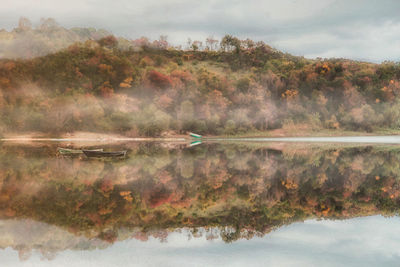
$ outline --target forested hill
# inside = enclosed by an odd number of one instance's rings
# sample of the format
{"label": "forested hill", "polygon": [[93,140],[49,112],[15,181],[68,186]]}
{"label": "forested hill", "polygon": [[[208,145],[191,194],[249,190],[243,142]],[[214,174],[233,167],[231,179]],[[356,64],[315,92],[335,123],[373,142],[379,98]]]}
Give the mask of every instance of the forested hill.
{"label": "forested hill", "polygon": [[184,50],[171,47],[165,38],[152,42],[144,38],[135,41],[119,40],[112,36],[76,43],[61,51],[41,57],[23,60],[0,59],[0,133],[32,131],[56,134],[79,131],[118,133],[128,136],[157,136],[165,134],[177,134],[189,131],[212,135],[235,135],[259,133],[271,130],[281,129],[290,134],[305,131],[322,131],[345,130],[371,132],[383,129],[398,129],[400,125],[400,104],[398,95],[400,91],[400,64],[389,62],[377,64],[340,59],[311,60],[282,53],[261,42],[256,43],[250,40],[243,40],[227,35],[219,42],[208,38],[205,47],[199,42],[192,42],[189,48]]}

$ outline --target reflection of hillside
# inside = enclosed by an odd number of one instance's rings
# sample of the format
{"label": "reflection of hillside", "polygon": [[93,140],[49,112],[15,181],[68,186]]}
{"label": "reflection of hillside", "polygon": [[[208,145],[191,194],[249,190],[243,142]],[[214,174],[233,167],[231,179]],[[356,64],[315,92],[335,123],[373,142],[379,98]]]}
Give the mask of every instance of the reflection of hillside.
{"label": "reflection of hillside", "polygon": [[55,253],[68,249],[77,250],[88,250],[98,248],[105,248],[110,244],[98,239],[89,240],[84,237],[74,235],[58,227],[30,220],[0,220],[0,248],[4,249],[8,247],[11,247],[19,252],[20,260],[28,259],[33,249],[41,251],[43,256],[49,259],[55,256]]}
{"label": "reflection of hillside", "polygon": [[327,147],[323,149],[315,147],[287,147],[280,149],[257,145],[251,146],[231,144],[206,144],[188,149],[168,148],[155,144],[135,144],[125,146],[130,150],[129,157],[122,161],[89,160],[82,158],[54,157],[55,147],[32,148],[4,146],[0,153],[0,217],[4,219],[15,218],[26,218],[61,227],[77,235],[113,242],[120,239],[121,229],[128,231],[128,236],[145,240],[150,235],[164,235],[169,231],[180,228],[217,227],[221,229],[219,233],[227,242],[240,238],[249,238],[255,234],[264,234],[281,225],[310,218],[327,218],[340,219],[375,214],[396,215],[399,208],[399,164],[400,152],[399,148],[371,147]]}

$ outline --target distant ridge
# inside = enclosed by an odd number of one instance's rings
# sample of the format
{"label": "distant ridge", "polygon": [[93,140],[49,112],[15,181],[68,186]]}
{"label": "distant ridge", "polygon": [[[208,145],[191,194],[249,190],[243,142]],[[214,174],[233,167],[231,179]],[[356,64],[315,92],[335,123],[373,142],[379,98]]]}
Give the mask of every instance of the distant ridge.
{"label": "distant ridge", "polygon": [[28,18],[21,17],[17,27],[10,31],[0,30],[0,58],[20,58],[27,59],[45,55],[56,52],[67,47],[76,42],[83,42],[89,40],[97,40],[112,34],[104,29],[84,28],[77,27],[69,29],[62,27],[53,18],[42,19],[37,27],[33,27],[31,22]]}

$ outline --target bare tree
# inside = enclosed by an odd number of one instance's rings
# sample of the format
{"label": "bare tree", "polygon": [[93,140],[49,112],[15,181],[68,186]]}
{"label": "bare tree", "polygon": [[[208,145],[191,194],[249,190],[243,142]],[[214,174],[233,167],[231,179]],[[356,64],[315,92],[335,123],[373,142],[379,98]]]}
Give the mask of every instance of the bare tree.
{"label": "bare tree", "polygon": [[210,51],[212,51],[216,50],[218,42],[219,41],[213,38],[215,37],[211,36],[206,39],[206,49]]}

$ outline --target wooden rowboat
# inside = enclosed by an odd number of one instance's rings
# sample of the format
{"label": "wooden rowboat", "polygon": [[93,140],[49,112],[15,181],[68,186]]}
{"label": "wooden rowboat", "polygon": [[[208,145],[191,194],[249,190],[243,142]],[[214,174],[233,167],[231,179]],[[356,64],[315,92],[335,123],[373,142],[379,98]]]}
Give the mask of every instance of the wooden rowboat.
{"label": "wooden rowboat", "polygon": [[[82,154],[83,152],[83,150],[74,149],[62,148],[57,148],[58,153],[65,155],[70,154]],[[90,151],[103,151],[103,149],[94,149],[92,150],[87,150]]]}
{"label": "wooden rowboat", "polygon": [[84,150],[83,149],[83,153],[88,157],[125,157],[127,151],[116,151],[112,152],[102,151]]}

